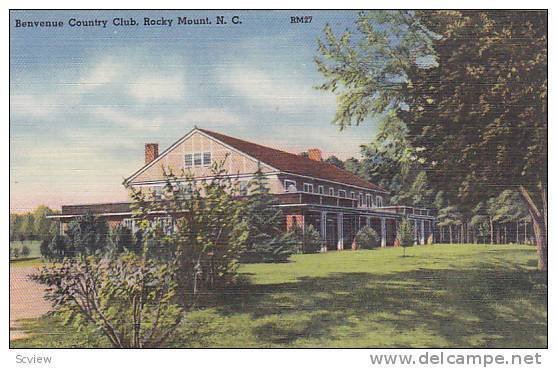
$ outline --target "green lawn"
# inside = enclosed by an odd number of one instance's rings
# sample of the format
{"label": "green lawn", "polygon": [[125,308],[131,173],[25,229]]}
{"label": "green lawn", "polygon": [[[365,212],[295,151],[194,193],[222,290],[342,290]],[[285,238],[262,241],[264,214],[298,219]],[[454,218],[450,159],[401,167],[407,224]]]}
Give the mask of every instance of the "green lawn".
{"label": "green lawn", "polygon": [[[243,265],[240,272],[251,281],[233,289],[203,309],[192,312],[168,346],[177,347],[460,347],[532,347],[543,348],[547,346],[547,284],[545,276],[536,271],[536,255],[534,247],[515,245],[435,245],[409,248],[404,259],[400,248],[338,252],[310,255],[295,255],[290,263]],[[38,335],[11,343],[12,347],[79,347],[106,346],[106,342],[92,331],[77,332],[63,326],[54,318],[26,321],[24,326]]]}
{"label": "green lawn", "polygon": [[[21,252],[21,250],[23,246],[27,246],[28,247],[30,251],[30,255],[25,258],[34,258],[41,257],[40,248],[41,241],[35,240],[25,240],[23,241],[10,241],[9,245],[10,249],[14,248],[18,248]],[[20,257],[22,257],[21,254]]]}

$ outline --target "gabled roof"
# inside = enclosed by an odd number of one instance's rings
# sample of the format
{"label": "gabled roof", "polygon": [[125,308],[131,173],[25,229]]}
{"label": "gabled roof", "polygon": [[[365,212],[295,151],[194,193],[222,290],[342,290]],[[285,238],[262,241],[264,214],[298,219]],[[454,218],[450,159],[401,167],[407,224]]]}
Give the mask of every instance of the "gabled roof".
{"label": "gabled roof", "polygon": [[305,176],[373,190],[377,191],[386,192],[386,190],[379,186],[361,178],[352,173],[325,162],[312,160],[306,157],[271,148],[207,130],[197,128],[197,130],[242,152],[247,154],[263,163],[271,166],[282,172]]}

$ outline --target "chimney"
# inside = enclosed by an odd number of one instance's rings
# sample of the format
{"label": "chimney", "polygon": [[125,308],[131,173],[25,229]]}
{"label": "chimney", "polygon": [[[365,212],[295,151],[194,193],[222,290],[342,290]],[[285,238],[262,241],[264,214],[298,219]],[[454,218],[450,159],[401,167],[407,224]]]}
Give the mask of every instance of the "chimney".
{"label": "chimney", "polygon": [[146,143],[145,146],[145,164],[148,164],[154,160],[158,157],[158,143]]}
{"label": "chimney", "polygon": [[315,161],[322,161],[322,154],[320,149],[316,148],[311,148],[307,150],[308,154],[308,158]]}

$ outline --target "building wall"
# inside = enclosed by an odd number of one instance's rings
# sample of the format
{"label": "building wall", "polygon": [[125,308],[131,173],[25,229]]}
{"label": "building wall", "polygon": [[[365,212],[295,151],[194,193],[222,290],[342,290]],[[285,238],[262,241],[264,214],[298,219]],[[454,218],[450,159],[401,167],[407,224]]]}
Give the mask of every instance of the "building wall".
{"label": "building wall", "polygon": [[[194,177],[204,177],[211,176],[211,170],[210,166],[197,166],[185,169],[185,155],[188,154],[210,152],[213,161],[224,162],[224,166],[227,172],[232,175],[239,175],[252,173],[256,171],[258,166],[258,162],[248,156],[229,148],[223,144],[196,131],[180,144],[168,152],[150,167],[135,178],[131,184],[147,181],[164,180],[163,169],[172,169],[173,173],[178,175],[184,170],[188,170]],[[261,168],[263,172],[272,172],[271,168],[263,164]]]}

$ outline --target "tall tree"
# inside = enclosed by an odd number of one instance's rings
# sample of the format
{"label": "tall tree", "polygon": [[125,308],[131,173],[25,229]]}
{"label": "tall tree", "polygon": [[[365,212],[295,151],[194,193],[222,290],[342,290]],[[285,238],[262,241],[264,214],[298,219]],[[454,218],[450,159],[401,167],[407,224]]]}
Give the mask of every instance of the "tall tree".
{"label": "tall tree", "polygon": [[469,217],[473,204],[491,197],[504,188],[519,190],[532,218],[539,258],[538,269],[547,271],[547,137],[547,13],[539,11],[440,11],[396,12],[389,11],[360,14],[356,22],[357,38],[349,30],[337,38],[330,27],[326,27],[324,40],[319,41],[319,56],[316,60],[318,69],[327,80],[320,88],[338,93],[338,105],[334,121],[341,128],[364,122],[367,117],[393,111],[407,126],[412,146],[427,168],[432,185],[438,190],[445,190],[453,202],[468,206],[462,210]]}
{"label": "tall tree", "polygon": [[270,192],[268,185],[268,181],[259,166],[250,183],[250,195],[247,200],[244,216],[248,224],[249,234],[241,259],[244,262],[285,262],[294,251],[294,246],[292,242],[288,240],[286,235],[283,230],[283,214],[281,209],[275,205],[278,204],[275,198]]}

